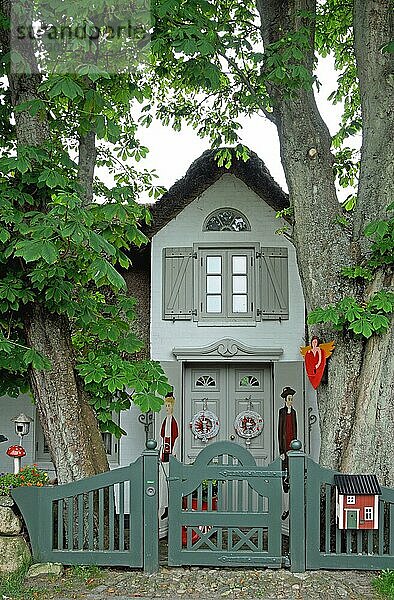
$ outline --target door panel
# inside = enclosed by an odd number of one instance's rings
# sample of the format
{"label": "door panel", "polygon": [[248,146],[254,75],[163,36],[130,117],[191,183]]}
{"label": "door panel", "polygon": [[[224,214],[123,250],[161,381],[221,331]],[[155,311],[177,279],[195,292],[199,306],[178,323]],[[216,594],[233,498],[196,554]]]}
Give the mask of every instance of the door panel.
{"label": "door panel", "polygon": [[[184,429],[186,439],[185,442],[185,454],[186,460],[193,460],[199,452],[206,444],[193,436],[190,427],[190,423],[193,416],[198,412],[204,409],[204,405],[206,401],[206,408],[217,415],[221,424],[225,416],[224,411],[225,405],[222,400],[225,396],[226,381],[225,378],[225,371],[220,366],[214,367],[208,364],[206,368],[191,367],[186,370],[184,413],[185,418]],[[218,435],[211,439],[217,441],[224,439],[222,427],[221,426]]]}
{"label": "door panel", "polygon": [[[234,441],[250,449],[258,465],[268,464],[272,460],[273,450],[273,430],[272,426],[273,416],[271,392],[271,373],[269,365],[257,364],[250,368],[244,365],[228,364],[210,364],[204,365],[189,365],[185,371],[184,402],[184,454],[186,461],[193,461],[199,452],[208,444],[216,441],[229,440]],[[218,416],[220,423],[219,434],[205,443],[198,439],[194,438],[190,428],[190,422],[194,414],[204,409],[204,397],[207,409],[213,412]],[[262,433],[247,444],[247,440],[237,435],[234,425],[235,418],[240,412],[247,410],[252,410],[258,413],[264,420]]]}
{"label": "door panel", "polygon": [[[272,452],[272,408],[270,390],[270,371],[269,367],[263,365],[258,368],[248,369],[249,368],[228,367],[229,391],[229,422],[228,424],[230,436],[235,435],[235,441],[241,445],[247,447],[252,453],[258,465],[263,465],[271,462]],[[234,425],[234,420],[239,413],[248,410],[256,412],[263,418],[263,428],[261,433],[257,436],[247,441],[247,440],[237,435]]]}

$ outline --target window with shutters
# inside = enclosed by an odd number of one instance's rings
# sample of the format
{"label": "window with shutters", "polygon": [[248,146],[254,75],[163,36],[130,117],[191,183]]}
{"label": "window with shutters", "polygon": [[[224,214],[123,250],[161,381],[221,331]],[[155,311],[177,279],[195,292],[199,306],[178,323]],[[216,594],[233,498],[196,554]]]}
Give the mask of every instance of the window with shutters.
{"label": "window with shutters", "polygon": [[204,243],[196,244],[192,247],[167,248],[163,249],[163,319],[175,321],[180,320],[195,320],[202,324],[234,322],[248,324],[263,320],[280,320],[289,318],[288,267],[288,248],[268,247],[261,247],[256,243],[240,243],[228,245],[224,243]]}
{"label": "window with shutters", "polygon": [[212,319],[251,320],[255,318],[255,251],[251,248],[229,249],[202,249],[198,250],[199,266],[199,281],[198,318],[203,319]]}

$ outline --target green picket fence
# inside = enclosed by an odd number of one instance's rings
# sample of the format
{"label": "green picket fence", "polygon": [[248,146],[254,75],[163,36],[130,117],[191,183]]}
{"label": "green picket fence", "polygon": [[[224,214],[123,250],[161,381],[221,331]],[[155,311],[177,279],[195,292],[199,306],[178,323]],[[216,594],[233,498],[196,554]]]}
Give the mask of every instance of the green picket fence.
{"label": "green picket fence", "polygon": [[[208,445],[191,465],[185,465],[171,457],[169,473],[169,530],[168,565],[201,565],[267,567],[289,566],[294,573],[311,569],[359,569],[372,570],[394,568],[394,490],[383,487],[379,502],[379,528],[375,530],[338,530],[335,518],[335,472],[317,465],[300,450],[301,442],[293,442],[293,450],[289,453],[290,515],[286,523],[281,520],[283,499],[281,462],[278,458],[268,466],[258,466],[248,450],[233,442],[217,442]],[[151,573],[158,569],[158,451],[150,449],[129,466],[70,484],[43,488],[28,487],[14,489],[12,495],[20,509],[28,529],[34,561],[52,561],[67,564],[88,564],[136,567]],[[148,448],[154,448],[157,443],[149,441]]]}
{"label": "green picket fence", "polygon": [[306,569],[352,569],[377,570],[394,567],[394,490],[382,486],[378,504],[378,529],[364,530],[341,530],[337,528],[335,520],[335,493],[334,478],[335,472],[320,466],[310,459],[306,459],[306,471],[307,475],[305,492],[306,520]]}
{"label": "green picket fence", "polygon": [[158,531],[157,508],[158,486],[158,454],[156,450],[147,450],[135,462],[127,466],[69,484],[47,487],[23,487],[14,489],[12,495],[20,510],[27,526],[32,547],[33,559],[37,562],[50,561],[68,564],[87,564],[138,567],[150,572],[158,569]]}

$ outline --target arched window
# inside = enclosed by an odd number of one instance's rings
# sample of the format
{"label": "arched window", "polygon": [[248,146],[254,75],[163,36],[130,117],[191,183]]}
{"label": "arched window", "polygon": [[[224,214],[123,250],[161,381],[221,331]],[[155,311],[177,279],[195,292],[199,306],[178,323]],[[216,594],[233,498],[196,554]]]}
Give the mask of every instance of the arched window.
{"label": "arched window", "polygon": [[235,231],[233,232],[247,231],[251,230],[250,224],[247,218],[238,210],[231,208],[224,208],[213,211],[206,219],[203,226],[203,231]]}

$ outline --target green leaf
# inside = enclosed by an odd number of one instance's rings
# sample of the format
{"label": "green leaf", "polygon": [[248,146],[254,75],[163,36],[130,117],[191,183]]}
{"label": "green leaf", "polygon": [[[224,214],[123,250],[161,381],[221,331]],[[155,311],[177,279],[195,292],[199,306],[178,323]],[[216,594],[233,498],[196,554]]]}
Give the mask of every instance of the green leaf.
{"label": "green leaf", "polygon": [[31,366],[37,370],[47,370],[51,368],[51,364],[49,360],[41,354],[35,350],[31,348],[25,352],[23,356],[23,360],[26,366]]}
{"label": "green leaf", "polygon": [[10,238],[11,237],[9,231],[3,228],[1,228],[0,231],[0,240],[2,243],[6,243]]}
{"label": "green leaf", "polygon": [[375,235],[378,237],[382,238],[388,232],[389,228],[388,222],[386,221],[376,221],[369,223],[364,230],[364,234],[368,237]]}
{"label": "green leaf", "polygon": [[30,241],[21,241],[16,244],[16,249],[13,255],[17,257],[22,257],[27,263],[38,260],[41,256],[41,252],[42,246],[40,242]]}
{"label": "green leaf", "polygon": [[20,103],[15,108],[15,113],[18,113],[26,111],[32,116],[35,116],[39,112],[46,109],[46,106],[43,100],[39,99],[35,99]]}
{"label": "green leaf", "polygon": [[116,269],[109,263],[106,264],[108,264],[107,271],[107,276],[108,280],[115,288],[120,289],[127,289],[126,283],[124,279]]}
{"label": "green leaf", "polygon": [[382,333],[387,331],[390,325],[390,322],[388,318],[384,315],[379,314],[375,314],[370,317],[370,322],[374,330]]}
{"label": "green leaf", "polygon": [[44,241],[41,246],[41,255],[44,260],[49,264],[53,264],[57,260],[59,255],[58,251],[56,247],[52,242],[48,241]]}
{"label": "green leaf", "polygon": [[381,51],[383,53],[394,53],[394,40],[393,40],[382,46]]}
{"label": "green leaf", "polygon": [[119,341],[118,347],[121,352],[126,352],[130,354],[137,352],[142,349],[143,343],[132,333],[131,333]]}
{"label": "green leaf", "polygon": [[50,99],[60,95],[63,95],[72,100],[74,100],[78,96],[83,96],[84,94],[83,90],[80,85],[70,78],[61,78],[50,88],[49,93]]}
{"label": "green leaf", "polygon": [[31,164],[27,158],[23,155],[18,154],[18,156],[15,162],[15,166],[18,171],[23,174],[30,170],[31,166]]}
{"label": "green leaf", "polygon": [[113,245],[108,242],[102,235],[99,235],[93,231],[89,231],[89,241],[91,248],[97,252],[103,251],[111,256],[115,256],[116,251]]}
{"label": "green leaf", "polygon": [[349,327],[354,333],[359,334],[366,338],[367,338],[371,337],[372,333],[372,329],[368,319],[366,318],[361,318],[351,323],[350,323]]}

